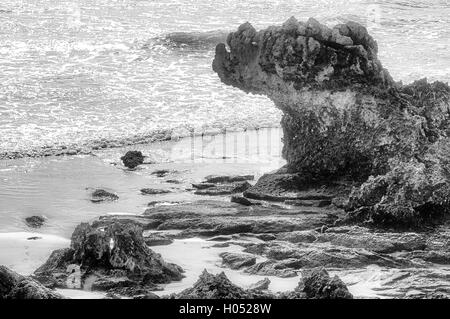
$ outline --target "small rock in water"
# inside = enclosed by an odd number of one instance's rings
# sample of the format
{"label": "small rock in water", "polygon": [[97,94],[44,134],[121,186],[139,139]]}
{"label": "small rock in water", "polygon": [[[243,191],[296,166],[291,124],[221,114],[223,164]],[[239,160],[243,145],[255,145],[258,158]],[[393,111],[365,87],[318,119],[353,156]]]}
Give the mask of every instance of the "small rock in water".
{"label": "small rock in water", "polygon": [[40,228],[44,223],[46,219],[44,217],[40,216],[33,216],[25,218],[25,221],[28,226],[34,228]]}
{"label": "small rock in water", "polygon": [[120,199],[118,198],[120,197],[115,194],[102,189],[96,189],[91,195],[91,202],[96,203],[98,203],[106,201],[114,201]]}
{"label": "small rock in water", "polygon": [[124,165],[128,168],[133,169],[140,165],[144,163],[144,157],[141,151],[128,151],[125,155],[121,157],[121,159]]}
{"label": "small rock in water", "polygon": [[145,188],[140,190],[143,195],[153,195],[164,194],[171,193],[171,191],[169,190],[161,189]]}
{"label": "small rock in water", "polygon": [[172,171],[165,169],[161,169],[163,170],[158,170],[154,171],[150,174],[155,175],[158,177],[164,177],[170,174],[171,172],[172,174]]}
{"label": "small rock in water", "polygon": [[42,239],[42,237],[35,236],[27,238],[27,240],[37,240]]}

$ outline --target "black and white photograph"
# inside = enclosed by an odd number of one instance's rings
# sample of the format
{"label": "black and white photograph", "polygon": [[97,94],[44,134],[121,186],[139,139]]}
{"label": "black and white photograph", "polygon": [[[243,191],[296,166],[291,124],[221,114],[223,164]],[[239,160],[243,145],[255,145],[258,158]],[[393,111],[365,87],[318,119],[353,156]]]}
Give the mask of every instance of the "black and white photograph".
{"label": "black and white photograph", "polygon": [[450,0],[0,0],[0,299],[104,299],[109,305],[132,299],[148,305],[162,303],[179,318],[211,318],[246,313],[248,318],[263,318],[280,310],[277,300],[298,308],[312,300],[347,299],[391,300],[450,299],[450,40]]}

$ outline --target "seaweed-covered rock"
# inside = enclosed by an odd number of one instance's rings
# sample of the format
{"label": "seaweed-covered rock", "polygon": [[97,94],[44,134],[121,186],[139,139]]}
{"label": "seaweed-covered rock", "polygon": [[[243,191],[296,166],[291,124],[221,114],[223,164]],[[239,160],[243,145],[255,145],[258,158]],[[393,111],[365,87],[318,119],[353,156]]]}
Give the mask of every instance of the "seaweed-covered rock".
{"label": "seaweed-covered rock", "polygon": [[140,165],[144,163],[144,157],[141,151],[128,151],[125,155],[121,157],[121,159],[124,165],[128,168],[133,169]]}
{"label": "seaweed-covered rock", "polygon": [[303,271],[302,276],[302,280],[301,284],[303,287],[303,291],[308,299],[353,299],[353,295],[349,292],[346,286],[339,277],[335,276],[331,278],[326,270],[322,268],[315,268],[317,269],[307,270]]}
{"label": "seaweed-covered rock", "polygon": [[[450,183],[450,86],[441,82],[428,83],[425,79],[406,85],[394,82],[377,57],[377,44],[364,27],[352,21],[329,28],[312,18],[303,23],[291,18],[281,26],[273,26],[257,32],[249,22],[244,24],[226,38],[228,47],[224,43],[217,45],[213,68],[223,82],[250,93],[266,95],[283,111],[282,126],[284,133],[283,157],[287,160],[286,173],[297,174],[298,178],[293,182],[303,190],[314,184],[327,184],[331,181],[344,180],[358,183],[351,196],[348,211],[377,224],[416,225],[427,219],[431,219],[449,213]],[[266,193],[262,188],[245,192],[252,198],[260,197]]]}
{"label": "seaweed-covered rock", "polygon": [[80,285],[85,286],[85,281],[89,276],[93,288],[111,290],[115,292],[130,295],[147,293],[149,289],[155,288],[157,284],[180,280],[183,278],[182,270],[179,266],[165,262],[160,255],[149,249],[144,240],[142,227],[135,223],[124,221],[115,221],[105,225],[100,222],[95,222],[91,224],[83,223],[78,226],[72,235],[70,248],[54,251],[45,264],[36,270],[34,276],[43,283],[59,287],[67,287],[72,285],[72,274],[77,266],[80,272]]}

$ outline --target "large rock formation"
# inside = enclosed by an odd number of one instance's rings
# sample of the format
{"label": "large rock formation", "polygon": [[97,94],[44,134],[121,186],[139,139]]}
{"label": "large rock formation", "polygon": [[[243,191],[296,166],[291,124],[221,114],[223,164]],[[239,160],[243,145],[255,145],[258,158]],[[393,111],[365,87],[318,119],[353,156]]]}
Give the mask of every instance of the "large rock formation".
{"label": "large rock formation", "polygon": [[266,95],[283,111],[282,125],[284,133],[284,144],[283,155],[287,161],[284,173],[295,173],[299,190],[308,189],[313,183],[326,184],[340,180],[350,181],[357,184],[345,206],[354,220],[372,221],[378,224],[407,225],[417,225],[428,218],[446,215],[450,210],[450,138],[450,89],[448,85],[440,82],[429,83],[424,79],[405,86],[394,82],[377,57],[377,44],[364,27],[352,21],[330,28],[311,18],[305,24],[292,17],[280,26],[257,31],[248,23],[241,25],[237,31],[230,34],[227,39],[228,50],[225,44],[217,45],[213,68],[223,82],[250,93]]}
{"label": "large rock formation", "polygon": [[146,246],[142,233],[142,227],[135,223],[124,221],[115,221],[106,225],[95,221],[92,225],[85,223],[79,224],[72,235],[71,247],[54,251],[45,264],[36,270],[34,274],[36,279],[48,286],[67,288],[79,288],[108,291],[126,295],[138,295],[145,294],[154,289],[159,284],[183,279],[182,269],[176,265],[167,263],[157,254]]}

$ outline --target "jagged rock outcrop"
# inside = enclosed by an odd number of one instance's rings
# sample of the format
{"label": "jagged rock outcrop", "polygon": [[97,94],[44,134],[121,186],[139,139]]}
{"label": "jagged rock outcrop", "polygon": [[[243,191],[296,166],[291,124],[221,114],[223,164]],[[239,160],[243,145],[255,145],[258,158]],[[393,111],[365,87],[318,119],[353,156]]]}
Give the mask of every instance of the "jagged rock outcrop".
{"label": "jagged rock outcrop", "polygon": [[38,282],[31,278],[23,276],[11,270],[4,266],[0,266],[0,299],[63,299],[64,297],[57,293],[47,288]]}
{"label": "jagged rock outcrop", "polygon": [[[224,43],[217,45],[213,68],[223,82],[250,93],[266,95],[283,111],[282,125],[284,133],[284,144],[283,155],[287,161],[286,173],[296,175],[296,189],[301,191],[317,185],[343,180],[357,183],[344,207],[351,213],[350,221],[368,221],[377,224],[417,226],[428,220],[448,214],[450,210],[449,200],[450,196],[450,86],[440,82],[429,83],[424,79],[408,85],[394,82],[377,57],[377,44],[364,27],[353,21],[330,28],[311,18],[305,24],[292,17],[282,25],[257,31],[247,22],[227,37],[228,50]],[[250,189],[248,194],[256,194]]]}
{"label": "jagged rock outcrop", "polygon": [[300,285],[304,286],[303,287],[303,291],[308,299],[353,299],[353,295],[351,294],[346,286],[338,276],[331,278],[326,270],[322,268],[317,268],[315,269],[307,270],[302,272],[302,281]]}
{"label": "jagged rock outcrop", "polygon": [[46,285],[67,288],[80,288],[102,290],[127,295],[139,295],[147,293],[159,284],[181,280],[183,271],[179,266],[165,262],[160,255],[148,248],[142,234],[143,228],[135,223],[124,221],[115,221],[106,225],[95,222],[91,224],[83,223],[78,226],[72,235],[70,248],[54,251],[45,264],[35,271],[34,277]]}
{"label": "jagged rock outcrop", "polygon": [[223,272],[216,275],[210,273],[205,269],[193,287],[186,289],[178,294],[174,294],[168,297],[175,299],[251,299],[274,298],[275,296],[269,293],[266,293],[260,290],[252,289],[246,290],[235,285],[231,282]]}

